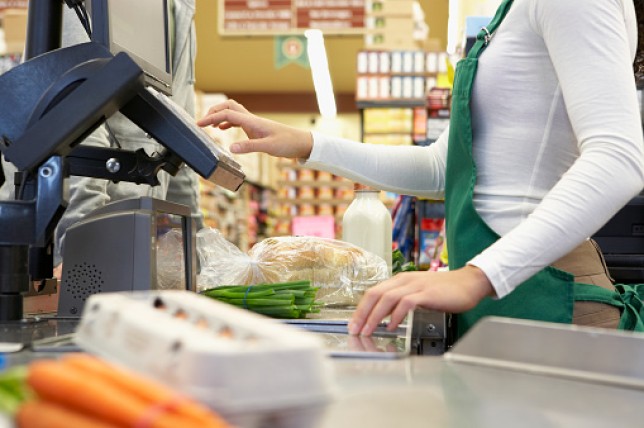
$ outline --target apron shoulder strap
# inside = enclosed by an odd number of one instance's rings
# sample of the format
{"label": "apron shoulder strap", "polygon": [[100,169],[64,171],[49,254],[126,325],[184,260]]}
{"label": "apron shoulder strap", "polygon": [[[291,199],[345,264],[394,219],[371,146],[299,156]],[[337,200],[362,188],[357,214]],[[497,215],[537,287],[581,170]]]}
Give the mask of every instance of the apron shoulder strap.
{"label": "apron shoulder strap", "polygon": [[498,8],[495,15],[487,26],[481,28],[481,29],[477,35],[477,40],[468,53],[468,58],[477,57],[488,44],[496,30],[505,17],[512,6],[513,0],[504,0]]}

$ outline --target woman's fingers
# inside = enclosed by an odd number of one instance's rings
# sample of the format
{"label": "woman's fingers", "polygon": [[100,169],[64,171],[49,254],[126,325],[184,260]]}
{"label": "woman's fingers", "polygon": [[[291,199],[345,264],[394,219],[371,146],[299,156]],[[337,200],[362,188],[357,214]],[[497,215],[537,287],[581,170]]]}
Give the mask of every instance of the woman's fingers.
{"label": "woman's fingers", "polygon": [[228,109],[223,110],[217,111],[210,113],[197,121],[197,125],[203,127],[211,125],[216,127],[223,123],[228,123],[233,126],[239,126],[240,121],[244,114],[239,112]]}
{"label": "woman's fingers", "polygon": [[468,265],[461,269],[447,272],[411,272],[398,274],[367,291],[353,314],[348,330],[352,334],[371,335],[385,317],[390,316],[389,330],[394,330],[404,319],[409,311],[419,307],[447,312],[458,313],[472,309],[486,296],[494,295],[494,289],[483,271],[473,266]]}
{"label": "woman's fingers", "polygon": [[233,126],[239,126],[239,124],[231,123],[227,123],[225,118],[232,117],[230,118],[252,117],[252,114],[240,104],[233,100],[227,100],[226,102],[215,105],[210,108],[205,116],[197,121],[197,125],[202,127],[211,125],[220,127],[222,129],[227,129]]}
{"label": "woman's fingers", "polygon": [[273,156],[304,159],[308,158],[312,150],[313,140],[310,132],[297,129],[250,113],[244,106],[233,100],[228,100],[210,108],[206,116],[196,122],[200,127],[211,126],[224,130],[234,127],[242,128],[249,140],[236,142],[230,148],[231,152],[241,154],[256,152],[263,152]]}
{"label": "woman's fingers", "polygon": [[390,321],[388,325],[387,330],[391,331],[395,330],[398,326],[408,315],[409,311],[413,310],[417,307],[422,305],[424,293],[422,292],[418,292],[413,294],[407,295],[400,299],[400,300],[392,312],[391,311]]}
{"label": "woman's fingers", "polygon": [[359,336],[360,342],[361,340],[363,350],[371,352],[380,352],[380,351],[374,340],[372,338],[364,336]]}
{"label": "woman's fingers", "polygon": [[233,143],[230,147],[230,151],[235,154],[243,154],[255,152],[263,152],[267,153],[270,152],[270,148],[267,142],[263,139],[255,139],[251,140],[240,141]]}
{"label": "woman's fingers", "polygon": [[[379,323],[391,313],[404,311],[405,313],[415,308],[416,304],[415,300],[410,298],[423,289],[422,284],[410,283],[406,283],[383,292],[378,300],[372,308],[359,334],[369,336],[376,330]],[[404,318],[404,316],[398,320],[391,319],[387,328],[388,330],[393,331]]]}
{"label": "woman's fingers", "polygon": [[217,113],[224,110],[228,108],[227,106],[222,103],[214,106],[210,107],[208,111],[202,118],[197,120],[197,125],[202,127],[210,125],[212,125],[212,119],[211,117]]}
{"label": "woman's fingers", "polygon": [[209,115],[228,109],[239,112],[244,113],[250,113],[243,105],[234,100],[230,99],[223,102],[210,107],[207,113]]}
{"label": "woman's fingers", "polygon": [[237,111],[243,113],[250,113],[243,105],[232,99],[228,99],[224,104],[227,104],[228,108],[232,110]]}
{"label": "woman's fingers", "polygon": [[364,346],[362,341],[360,337],[358,336],[353,335],[349,335],[347,339],[347,345],[349,350],[352,351],[362,351],[364,350]]}
{"label": "woman's fingers", "polygon": [[403,274],[399,274],[369,289],[361,299],[353,315],[348,327],[350,334],[360,334],[363,330],[368,319],[374,308],[379,302],[381,298],[386,292],[395,288],[404,283],[402,279]]}

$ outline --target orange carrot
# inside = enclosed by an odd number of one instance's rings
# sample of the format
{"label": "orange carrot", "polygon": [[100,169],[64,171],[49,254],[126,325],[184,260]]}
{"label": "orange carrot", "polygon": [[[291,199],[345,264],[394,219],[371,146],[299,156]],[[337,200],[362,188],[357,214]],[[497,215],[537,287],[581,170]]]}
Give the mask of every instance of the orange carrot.
{"label": "orange carrot", "polygon": [[27,382],[42,399],[56,403],[111,423],[127,427],[142,426],[153,428],[202,427],[193,420],[174,414],[165,412],[163,407],[152,406],[138,398],[115,387],[110,383],[95,377],[91,377],[75,367],[51,360],[39,360],[30,364]]}
{"label": "orange carrot", "polygon": [[92,355],[81,353],[75,353],[64,356],[60,361],[64,364],[73,366],[86,373],[90,377],[95,376],[113,385],[126,393],[134,395],[145,402],[153,404],[166,403],[172,407],[171,411],[201,423],[204,428],[209,427],[215,428],[228,426],[227,423],[207,408],[194,400],[176,394],[166,386],[145,377],[129,372]]}
{"label": "orange carrot", "polygon": [[117,428],[117,426],[107,423],[49,402],[33,400],[23,403],[19,408],[15,416],[18,428]]}

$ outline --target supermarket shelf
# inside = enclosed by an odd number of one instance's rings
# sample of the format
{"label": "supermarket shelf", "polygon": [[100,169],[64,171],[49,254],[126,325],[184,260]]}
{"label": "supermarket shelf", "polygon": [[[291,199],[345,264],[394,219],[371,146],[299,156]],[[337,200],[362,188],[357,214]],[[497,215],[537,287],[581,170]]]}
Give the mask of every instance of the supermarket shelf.
{"label": "supermarket shelf", "polygon": [[311,199],[289,198],[276,198],[275,201],[279,203],[285,203],[295,205],[301,205],[305,204],[316,205],[331,205],[335,206],[340,205],[347,205],[351,203],[353,199]]}
{"label": "supermarket shelf", "polygon": [[367,135],[413,135],[413,131],[412,130],[404,131],[384,131],[386,130],[380,131],[366,131],[365,129],[364,133],[365,137]]}
{"label": "supermarket shelf", "polygon": [[313,168],[306,166],[305,166],[297,162],[280,161],[276,164],[278,168],[288,168],[298,170],[302,169],[306,169],[309,170]]}
{"label": "supermarket shelf", "polygon": [[[273,236],[288,235],[291,229],[294,218],[315,215],[332,215],[335,220],[335,235],[339,240],[341,233],[342,215],[352,201],[354,183],[350,180],[322,171],[317,171],[313,168],[286,159],[282,159],[276,163],[280,171],[280,179],[276,181],[276,185],[279,189],[277,197],[273,199],[269,211],[275,223],[273,229]],[[288,197],[288,193],[293,193],[293,197]],[[282,193],[287,190],[286,194]]]}
{"label": "supermarket shelf", "polygon": [[392,107],[410,107],[408,108],[417,107],[425,107],[427,103],[426,98],[420,99],[395,99],[373,100],[357,100],[356,103],[358,109],[385,107],[383,108]]}
{"label": "supermarket shelf", "polygon": [[405,76],[414,77],[434,77],[441,73],[437,72],[439,71],[433,72],[407,72],[397,71],[379,72],[381,71],[374,72],[370,72],[360,72],[359,75],[361,77],[365,76],[366,77],[385,77],[398,76],[407,77]]}
{"label": "supermarket shelf", "polygon": [[353,188],[353,182],[349,181],[342,181],[336,180],[332,181],[324,180],[325,181],[317,180],[310,180],[305,181],[299,180],[282,180],[277,182],[279,186],[294,187],[299,187],[303,186],[316,188],[320,187],[343,188]]}
{"label": "supermarket shelf", "polygon": [[[305,217],[318,216],[321,214],[311,215],[299,215],[295,214],[297,215],[281,215],[273,216],[273,218],[279,221],[282,220],[290,221],[291,220],[295,217]],[[335,218],[335,221],[341,223],[343,218],[343,214],[337,214],[332,216]]]}

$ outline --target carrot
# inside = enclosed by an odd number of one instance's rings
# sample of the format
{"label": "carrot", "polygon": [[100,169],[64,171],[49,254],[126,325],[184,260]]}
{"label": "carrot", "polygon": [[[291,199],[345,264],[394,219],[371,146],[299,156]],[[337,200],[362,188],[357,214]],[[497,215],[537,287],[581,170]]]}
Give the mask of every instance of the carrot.
{"label": "carrot", "polygon": [[200,427],[201,425],[193,420],[170,413],[166,413],[162,407],[153,406],[132,395],[128,394],[105,381],[95,377],[91,377],[84,372],[70,365],[66,365],[52,360],[41,360],[30,363],[27,382],[42,399],[63,405],[107,422],[127,427],[142,426],[153,428]]}
{"label": "carrot", "polygon": [[88,377],[97,377],[111,384],[126,393],[134,395],[145,402],[153,404],[166,403],[172,406],[171,411],[200,423],[204,428],[209,427],[216,428],[229,426],[226,422],[211,411],[194,400],[178,395],[162,384],[127,371],[89,354],[75,353],[64,356],[60,361],[64,364],[73,366],[86,373]]}
{"label": "carrot", "polygon": [[86,415],[75,412],[67,408],[49,402],[33,400],[23,403],[19,408],[15,416],[18,428],[117,428],[117,426],[96,419]]}

